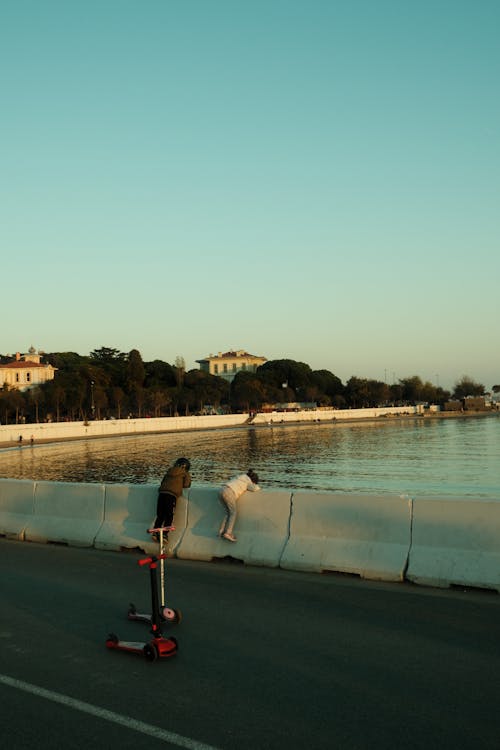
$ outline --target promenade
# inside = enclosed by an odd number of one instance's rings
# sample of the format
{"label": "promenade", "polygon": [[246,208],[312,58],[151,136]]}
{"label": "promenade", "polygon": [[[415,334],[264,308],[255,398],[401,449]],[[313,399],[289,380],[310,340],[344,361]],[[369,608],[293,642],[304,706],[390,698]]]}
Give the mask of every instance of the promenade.
{"label": "promenade", "polygon": [[109,630],[137,641],[147,637],[147,626],[127,621],[126,613],[130,600],[147,611],[149,606],[148,573],[137,565],[138,555],[0,539],[1,573],[0,643],[1,647],[0,691],[3,745],[16,749],[61,747],[77,750],[91,746],[139,750],[163,747],[202,750],[298,749],[381,750],[392,748],[493,749],[498,747],[500,686],[499,594],[463,589],[438,590],[402,584],[376,583],[340,575],[320,575],[244,566],[227,559],[209,564],[176,559],[167,562],[167,602],[183,611],[183,621],[167,631],[179,639],[179,653],[168,661],[149,663],[140,657],[106,650],[104,643]]}

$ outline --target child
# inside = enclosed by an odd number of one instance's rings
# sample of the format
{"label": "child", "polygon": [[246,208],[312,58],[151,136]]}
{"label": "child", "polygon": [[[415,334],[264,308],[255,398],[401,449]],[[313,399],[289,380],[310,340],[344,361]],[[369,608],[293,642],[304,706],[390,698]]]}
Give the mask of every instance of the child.
{"label": "child", "polygon": [[[177,499],[182,493],[183,489],[191,487],[190,462],[187,458],[180,458],[175,461],[173,466],[168,469],[161,482],[159,489],[157,504],[157,515],[153,526],[153,530],[162,527],[173,530],[172,523]],[[153,539],[158,540],[158,534],[153,534]],[[164,535],[164,539],[168,540],[168,533]]]}
{"label": "child", "polygon": [[235,477],[225,484],[220,491],[219,498],[225,510],[225,516],[222,522],[219,532],[219,536],[231,542],[237,542],[236,537],[232,534],[237,515],[237,501],[245,491],[259,491],[258,476],[252,469],[249,469],[246,474],[242,474]]}

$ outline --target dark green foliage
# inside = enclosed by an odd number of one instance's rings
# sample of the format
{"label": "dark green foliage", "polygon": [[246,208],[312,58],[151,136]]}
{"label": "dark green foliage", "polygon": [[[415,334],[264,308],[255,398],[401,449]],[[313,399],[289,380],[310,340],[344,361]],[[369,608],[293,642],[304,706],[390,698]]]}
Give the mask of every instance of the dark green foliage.
{"label": "dark green foliage", "polygon": [[[404,378],[391,385],[375,380],[352,376],[344,386],[341,380],[329,370],[312,370],[307,364],[288,359],[270,360],[253,372],[239,371],[232,382],[196,369],[186,372],[184,358],[177,356],[173,365],[160,360],[143,362],[140,352],[135,348],[127,354],[111,347],[100,347],[85,357],[73,352],[46,353],[43,360],[58,368],[54,380],[21,393],[0,385],[0,421],[5,423],[116,418],[131,416],[168,416],[230,411],[258,411],[265,405],[284,403],[314,403],[320,406],[340,408],[355,408],[422,403],[443,403],[449,399],[450,393],[416,376]],[[483,395],[485,386],[464,375],[455,385],[454,398]],[[494,392],[500,391],[500,386],[493,386]]]}
{"label": "dark green foliage", "polygon": [[485,391],[484,385],[476,382],[468,376],[464,375],[461,380],[455,383],[454,389],[452,394],[453,398],[461,399],[470,396],[479,396],[484,395]]}

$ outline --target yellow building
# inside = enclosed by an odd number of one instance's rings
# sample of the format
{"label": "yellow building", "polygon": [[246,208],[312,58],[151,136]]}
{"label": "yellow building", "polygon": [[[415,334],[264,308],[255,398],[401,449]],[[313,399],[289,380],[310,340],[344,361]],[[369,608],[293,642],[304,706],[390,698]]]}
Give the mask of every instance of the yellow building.
{"label": "yellow building", "polygon": [[244,371],[249,372],[255,372],[257,368],[267,361],[266,357],[257,356],[250,354],[243,350],[223,352],[219,352],[216,356],[211,354],[205,358],[196,361],[200,366],[200,370],[207,373],[221,377],[231,382],[238,372]]}
{"label": "yellow building", "polygon": [[41,362],[41,356],[32,346],[28,353],[23,355],[16,353],[15,358],[6,364],[0,364],[0,387],[5,385],[9,388],[24,391],[50,381],[54,379],[56,369],[50,364],[45,364]]}

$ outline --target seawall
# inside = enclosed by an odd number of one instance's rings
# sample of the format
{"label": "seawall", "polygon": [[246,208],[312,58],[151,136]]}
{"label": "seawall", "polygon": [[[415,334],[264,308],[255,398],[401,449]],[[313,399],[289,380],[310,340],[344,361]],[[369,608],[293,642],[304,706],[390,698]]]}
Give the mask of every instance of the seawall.
{"label": "seawall", "polygon": [[[404,582],[440,587],[460,586],[491,589],[500,592],[500,501],[476,498],[458,499],[339,493],[276,492],[247,493],[240,499],[235,544],[221,539],[218,531],[223,512],[218,499],[218,488],[192,486],[178,501],[175,516],[175,531],[170,534],[167,554],[181,559],[209,561],[231,557],[246,564],[302,571],[346,573],[373,580]],[[147,532],[156,511],[157,485],[92,484],[0,479],[0,536],[24,542],[53,543],[115,551],[135,550],[149,554],[157,553],[158,548]]]}
{"label": "seawall", "polygon": [[245,413],[218,415],[149,418],[64,422],[0,425],[0,444],[8,445],[19,442],[28,443],[32,440],[36,442],[109,437],[125,435],[173,432],[178,431],[216,429],[224,427],[236,427],[251,424],[258,426],[271,423],[324,422],[376,419],[380,418],[422,416],[424,407],[415,406],[360,409],[332,410],[321,409],[293,412],[258,413],[251,418]]}

